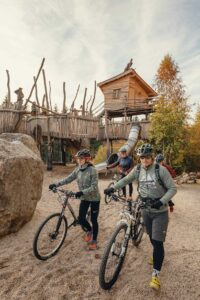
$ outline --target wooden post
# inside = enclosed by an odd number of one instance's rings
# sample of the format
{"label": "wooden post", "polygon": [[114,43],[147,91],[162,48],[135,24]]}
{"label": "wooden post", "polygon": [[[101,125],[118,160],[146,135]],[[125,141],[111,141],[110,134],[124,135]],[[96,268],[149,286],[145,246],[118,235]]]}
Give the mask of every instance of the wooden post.
{"label": "wooden post", "polygon": [[86,105],[86,111],[88,111],[88,107],[91,100],[92,100],[92,96],[91,95]]}
{"label": "wooden post", "polygon": [[7,82],[8,94],[7,98],[9,105],[11,101],[10,83],[10,77],[9,72],[10,71],[6,70],[7,76]]}
{"label": "wooden post", "polygon": [[48,111],[49,109],[48,94],[47,89],[46,80],[45,71],[43,68],[42,72],[43,74],[43,78],[45,91],[46,101]]}
{"label": "wooden post", "polygon": [[83,100],[82,109],[82,114],[84,117],[85,113],[85,103],[87,92],[87,88],[85,88],[84,96]]}
{"label": "wooden post", "polygon": [[64,94],[63,103],[63,110],[62,111],[64,115],[67,111],[66,108],[66,95],[65,82],[63,82],[63,96]]}
{"label": "wooden post", "polygon": [[35,88],[35,96],[37,104],[38,105],[40,106],[38,95],[37,85],[36,81],[36,77],[34,75],[33,80],[34,78]]}
{"label": "wooden post", "polygon": [[[32,95],[34,89],[40,74],[45,61],[45,58],[43,58],[42,62],[37,75],[36,78],[36,79],[32,87],[29,95],[24,105],[23,110],[26,110],[27,103],[30,102],[31,102],[30,99]],[[20,113],[19,118],[13,130],[13,132],[17,132],[18,128],[19,129],[22,119],[22,113],[21,115]]]}
{"label": "wooden post", "polygon": [[110,155],[110,144],[109,140],[108,125],[108,112],[109,111],[105,110],[105,135],[106,139],[107,151],[107,159]]}
{"label": "wooden post", "polygon": [[50,117],[47,117],[47,124],[48,140],[48,145],[47,160],[47,170],[50,171],[52,170],[52,147],[50,135]]}
{"label": "wooden post", "polygon": [[49,80],[49,97],[50,109],[53,110],[52,107],[51,94],[51,83]]}
{"label": "wooden post", "polygon": [[92,101],[90,108],[90,114],[92,114],[92,108],[95,100],[96,94],[96,81],[95,79],[94,86],[94,93]]}
{"label": "wooden post", "polygon": [[75,97],[71,105],[70,110],[73,110],[74,108],[76,98],[77,98],[80,87],[80,84],[79,84],[77,89]]}

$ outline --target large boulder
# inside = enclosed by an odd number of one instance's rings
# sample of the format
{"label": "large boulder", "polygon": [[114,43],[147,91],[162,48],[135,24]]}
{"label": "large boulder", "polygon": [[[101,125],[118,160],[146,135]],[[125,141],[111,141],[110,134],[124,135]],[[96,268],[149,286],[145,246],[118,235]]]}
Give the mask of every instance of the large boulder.
{"label": "large boulder", "polygon": [[43,176],[44,168],[38,151],[34,141],[30,136],[22,134],[0,134],[0,237],[9,233],[18,231],[23,225],[30,220],[35,210],[37,203],[41,197],[42,192]]}

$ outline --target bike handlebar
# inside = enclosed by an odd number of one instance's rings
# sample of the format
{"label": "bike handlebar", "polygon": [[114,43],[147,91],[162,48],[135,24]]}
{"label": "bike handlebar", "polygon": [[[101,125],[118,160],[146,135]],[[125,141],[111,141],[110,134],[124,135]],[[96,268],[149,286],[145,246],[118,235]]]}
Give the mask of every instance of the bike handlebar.
{"label": "bike handlebar", "polygon": [[75,194],[77,193],[74,192],[69,190],[59,189],[56,187],[51,190],[51,191],[55,193],[61,192],[62,193],[69,197],[74,198],[75,198]]}

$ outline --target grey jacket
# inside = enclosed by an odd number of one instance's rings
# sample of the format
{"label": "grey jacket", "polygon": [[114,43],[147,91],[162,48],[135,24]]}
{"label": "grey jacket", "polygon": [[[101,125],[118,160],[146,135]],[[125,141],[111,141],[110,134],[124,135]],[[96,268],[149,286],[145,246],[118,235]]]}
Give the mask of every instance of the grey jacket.
{"label": "grey jacket", "polygon": [[143,198],[160,199],[160,200],[163,204],[159,210],[150,208],[149,210],[153,212],[163,212],[167,210],[168,208],[168,201],[176,194],[177,190],[174,182],[170,174],[167,169],[161,166],[159,170],[160,174],[160,178],[161,178],[166,188],[166,191],[159,183],[156,177],[155,169],[155,165],[153,162],[153,164],[146,168],[141,165],[141,169],[140,171],[139,178],[138,179],[138,174],[137,167],[136,167],[125,177],[119,181],[114,185],[114,189],[119,189],[135,180],[139,181],[139,193]]}
{"label": "grey jacket", "polygon": [[61,186],[65,184],[68,184],[75,180],[76,180],[79,188],[79,190],[83,192],[83,196],[81,196],[80,200],[95,201],[100,201],[100,195],[98,185],[98,175],[96,170],[94,166],[90,165],[89,166],[85,165],[81,167],[77,167],[69,176],[62,180],[56,183],[56,186]]}

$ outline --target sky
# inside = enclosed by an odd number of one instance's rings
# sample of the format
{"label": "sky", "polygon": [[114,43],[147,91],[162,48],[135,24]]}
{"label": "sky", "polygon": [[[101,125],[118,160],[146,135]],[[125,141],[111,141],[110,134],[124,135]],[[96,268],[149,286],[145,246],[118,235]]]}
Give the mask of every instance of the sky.
{"label": "sky", "polygon": [[[197,105],[200,101],[200,0],[142,0],[138,1],[134,0],[47,0],[0,0],[0,101],[2,102],[7,92],[6,68],[10,73],[11,81],[12,101],[17,100],[14,92],[18,87],[22,87],[26,98],[29,94],[33,83],[33,78],[37,73],[43,57],[45,57],[45,69],[47,80],[51,82],[52,90],[52,102],[61,108],[63,100],[62,83],[66,81],[67,106],[70,107],[76,92],[78,84],[80,84],[80,90],[76,105],[78,109],[83,99],[85,89],[87,86],[87,101],[93,93],[94,81],[101,82],[122,72],[129,60],[133,58],[133,67],[137,72],[148,84],[152,85],[156,72],[163,57],[169,53],[178,64],[180,68],[182,78],[194,116]],[[41,100],[44,93],[42,76],[38,80],[39,91],[39,97]],[[98,88],[95,106],[103,100],[103,95]]]}

